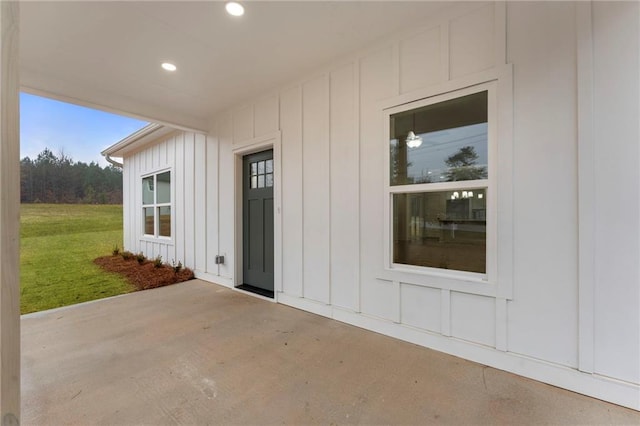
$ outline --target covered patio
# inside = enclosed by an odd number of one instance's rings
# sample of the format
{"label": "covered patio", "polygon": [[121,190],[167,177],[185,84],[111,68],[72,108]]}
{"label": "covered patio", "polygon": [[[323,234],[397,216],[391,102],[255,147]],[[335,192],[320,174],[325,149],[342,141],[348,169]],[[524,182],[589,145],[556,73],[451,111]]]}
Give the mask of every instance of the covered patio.
{"label": "covered patio", "polygon": [[[640,176],[638,165],[640,154],[640,5],[636,2],[268,2],[248,2],[245,17],[227,16],[223,2],[5,2],[0,7],[0,344],[0,412],[1,424],[324,423],[577,424],[638,424],[640,405]],[[203,280],[20,318],[19,303],[19,90],[149,120],[151,128],[118,142],[124,168],[124,249],[181,262]],[[395,256],[397,242],[419,241],[426,253],[434,237],[426,232],[434,222],[442,227],[474,222],[486,235],[478,240],[479,267],[462,265],[440,255],[428,262]],[[233,290],[248,283],[250,259],[263,259],[264,289],[272,290],[276,304]],[[438,137],[476,126],[478,164],[463,132],[447,140],[447,153]],[[459,182],[447,171],[476,164],[483,171]],[[261,216],[250,209],[249,189],[264,190]],[[405,194],[420,194],[412,208],[392,208]],[[412,161],[409,148],[431,155],[438,164]],[[454,114],[424,112],[459,104],[467,106]],[[244,231],[261,222],[263,239]],[[465,164],[455,161],[458,151],[470,154]],[[169,183],[169,191],[156,190],[158,181]],[[171,228],[159,226],[170,213]],[[568,390],[618,404],[613,406]],[[250,159],[261,152],[273,158]],[[467,257],[458,245],[456,257]]]}
{"label": "covered patio", "polygon": [[461,359],[199,280],[29,315],[22,316],[22,424],[430,424],[638,424],[638,412]]}

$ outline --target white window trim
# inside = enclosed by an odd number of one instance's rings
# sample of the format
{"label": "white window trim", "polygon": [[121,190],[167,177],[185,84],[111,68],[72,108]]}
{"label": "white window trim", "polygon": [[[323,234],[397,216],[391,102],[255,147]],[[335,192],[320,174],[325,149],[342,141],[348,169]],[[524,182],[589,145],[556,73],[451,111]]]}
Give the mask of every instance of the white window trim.
{"label": "white window trim", "polygon": [[[455,81],[450,81],[417,93],[406,94],[387,100],[380,104],[383,113],[384,127],[383,147],[385,172],[383,193],[384,203],[384,261],[377,278],[391,281],[476,294],[510,299],[512,295],[513,266],[512,261],[512,190],[511,186],[512,172],[512,68],[508,65],[501,68],[487,71]],[[486,180],[391,186],[390,181],[389,119],[392,114],[482,91],[488,91],[488,176]],[[419,192],[434,192],[458,187],[462,189],[486,188],[487,201],[486,274],[398,264],[392,263],[392,197],[394,193]],[[497,242],[499,233],[506,237],[498,248]],[[508,181],[508,185],[498,182],[498,175]],[[502,157],[498,158],[498,148]],[[502,263],[498,266],[498,257]],[[499,210],[502,216],[498,217]]]}
{"label": "white window trim", "polygon": [[[139,213],[141,217],[140,241],[161,242],[167,244],[172,244],[174,240],[175,230],[175,207],[174,209],[175,178],[173,170],[171,167],[166,167],[149,172],[145,172],[139,176],[138,185],[142,182],[143,179],[150,177],[154,177],[154,186],[155,184],[157,175],[167,172],[170,172],[170,203],[156,203],[157,191],[154,190],[154,204],[143,204],[143,196],[140,192],[140,201],[141,201]],[[171,208],[171,236],[169,237],[159,235],[159,222],[156,217],[158,208],[167,206]],[[145,233],[145,223],[144,208],[153,207],[154,209],[154,235]]]}

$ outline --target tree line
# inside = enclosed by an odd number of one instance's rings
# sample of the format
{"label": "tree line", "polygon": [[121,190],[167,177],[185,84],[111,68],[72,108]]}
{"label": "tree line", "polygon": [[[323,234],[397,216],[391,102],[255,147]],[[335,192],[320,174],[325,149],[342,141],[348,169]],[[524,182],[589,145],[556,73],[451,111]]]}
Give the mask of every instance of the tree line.
{"label": "tree line", "polygon": [[75,162],[63,152],[56,155],[46,147],[34,160],[26,157],[21,160],[21,203],[74,203],[97,204],[122,204],[122,171],[118,168],[111,165],[103,168],[96,162],[87,163],[81,162]]}

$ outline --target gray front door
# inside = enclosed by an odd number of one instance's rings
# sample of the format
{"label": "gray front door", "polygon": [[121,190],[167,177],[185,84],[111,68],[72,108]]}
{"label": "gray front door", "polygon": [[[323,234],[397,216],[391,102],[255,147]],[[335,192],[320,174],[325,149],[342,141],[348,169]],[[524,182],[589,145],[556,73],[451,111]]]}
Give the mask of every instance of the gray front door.
{"label": "gray front door", "polygon": [[273,197],[274,175],[273,150],[269,150],[248,155],[243,158],[243,285],[247,287],[265,291],[272,296],[274,288],[274,212]]}

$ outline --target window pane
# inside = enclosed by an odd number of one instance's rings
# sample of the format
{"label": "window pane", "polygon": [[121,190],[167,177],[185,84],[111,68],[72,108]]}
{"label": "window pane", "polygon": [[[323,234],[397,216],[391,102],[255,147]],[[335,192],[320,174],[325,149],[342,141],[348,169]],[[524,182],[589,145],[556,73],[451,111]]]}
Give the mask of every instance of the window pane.
{"label": "window pane", "polygon": [[271,159],[266,161],[266,173],[273,173],[273,160]]}
{"label": "window pane", "polygon": [[265,176],[263,175],[259,175],[258,178],[258,183],[257,187],[260,188],[264,188],[265,184]]}
{"label": "window pane", "polygon": [[395,114],[390,117],[390,151],[391,185],[399,185],[451,181],[487,179],[488,147],[488,95],[485,91]]}
{"label": "window pane", "polygon": [[252,189],[257,188],[257,176],[252,176],[251,179],[251,186],[250,186]]}
{"label": "window pane", "polygon": [[156,183],[157,187],[157,203],[171,203],[171,185],[170,172],[166,171],[168,172],[161,173],[157,175]]}
{"label": "window pane", "polygon": [[144,215],[144,234],[151,235],[155,235],[154,224],[154,208],[152,207],[145,207],[144,209],[143,207]]}
{"label": "window pane", "polygon": [[485,190],[471,189],[465,190],[419,193],[393,194],[393,262],[403,264],[482,273],[486,273],[486,199]]}
{"label": "window pane", "polygon": [[266,175],[266,187],[272,187],[273,185],[273,174],[270,173]]}
{"label": "window pane", "polygon": [[251,174],[252,176],[257,175],[257,164],[258,163],[254,162],[250,164],[251,172]]}
{"label": "window pane", "polygon": [[158,207],[159,227],[159,236],[171,237],[171,207],[168,206]]}
{"label": "window pane", "polygon": [[264,161],[260,161],[259,163],[258,161],[258,174],[264,174],[265,172],[265,163]]}
{"label": "window pane", "polygon": [[143,205],[150,204],[154,204],[154,185],[153,176],[149,176],[151,177],[146,177],[142,179],[142,195]]}

